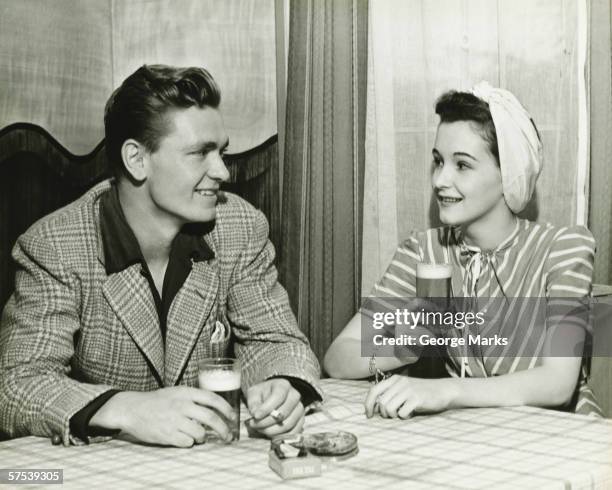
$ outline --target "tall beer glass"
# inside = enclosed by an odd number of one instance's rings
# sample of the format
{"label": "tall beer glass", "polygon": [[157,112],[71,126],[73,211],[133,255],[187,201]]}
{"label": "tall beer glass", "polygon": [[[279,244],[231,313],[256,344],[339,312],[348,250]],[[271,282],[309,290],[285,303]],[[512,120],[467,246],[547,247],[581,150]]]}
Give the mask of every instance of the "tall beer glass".
{"label": "tall beer glass", "polygon": [[[436,311],[436,309],[446,311],[451,307],[451,301],[452,291],[451,287],[452,265],[448,264],[417,263],[416,274],[416,294],[418,298],[422,298],[428,301],[431,297],[436,299],[430,303]],[[439,358],[438,348],[429,346],[422,351],[421,355],[422,359],[413,370],[416,377],[441,377],[445,371]],[[443,333],[439,331],[439,326],[429,324],[428,328],[432,336],[438,336]]]}
{"label": "tall beer glass", "polygon": [[422,298],[450,298],[451,294],[451,287],[452,265],[448,264],[418,263],[416,273],[416,289],[417,297]]}
{"label": "tall beer glass", "polygon": [[[230,429],[234,440],[239,440],[240,434],[240,405],[241,383],[241,368],[239,360],[231,358],[208,358],[201,361],[199,365],[199,387],[208,390],[217,394],[226,400],[232,408],[235,416],[235,421],[228,420],[220,414]],[[217,436],[213,434],[207,434],[206,441],[218,440]]]}

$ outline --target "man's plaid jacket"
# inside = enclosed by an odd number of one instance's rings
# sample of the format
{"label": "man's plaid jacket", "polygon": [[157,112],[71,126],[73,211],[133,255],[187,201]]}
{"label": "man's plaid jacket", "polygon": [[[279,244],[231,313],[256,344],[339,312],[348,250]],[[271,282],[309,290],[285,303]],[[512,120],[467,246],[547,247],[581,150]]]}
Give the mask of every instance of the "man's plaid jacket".
{"label": "man's plaid jacket", "polygon": [[[165,346],[162,338],[158,315],[149,285],[138,263],[114,274],[106,275],[99,220],[100,197],[112,184],[106,180],[92,189],[78,200],[40,220],[18,239],[12,253],[17,266],[15,291],[4,309],[0,326],[0,429],[11,436],[32,435],[49,436],[60,435],[64,444],[81,442],[70,434],[69,419],[98,396],[111,389],[142,391],[181,384],[197,386],[197,362],[206,357],[223,355],[232,342],[236,355],[243,363],[243,389],[273,376],[283,375],[303,379],[318,390],[319,365],[304,335],[299,331],[285,291],[277,281],[273,247],[267,238],[268,226],[264,215],[236,195],[226,194],[225,202],[218,204],[215,227],[203,237],[215,255],[214,259],[193,263],[192,271],[175,297],[168,313]],[[231,336],[220,343],[211,343],[211,335],[218,319],[231,328]]]}

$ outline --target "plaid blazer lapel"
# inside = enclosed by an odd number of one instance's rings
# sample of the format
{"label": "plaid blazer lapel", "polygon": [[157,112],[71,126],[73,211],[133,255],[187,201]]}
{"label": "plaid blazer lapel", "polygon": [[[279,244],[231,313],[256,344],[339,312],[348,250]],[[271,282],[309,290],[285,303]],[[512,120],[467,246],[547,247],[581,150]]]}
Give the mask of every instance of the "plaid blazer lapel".
{"label": "plaid blazer lapel", "polygon": [[135,342],[149,361],[155,372],[154,374],[161,386],[164,378],[164,351],[159,320],[153,299],[150,292],[150,288],[146,280],[141,274],[139,265],[134,265],[118,273],[111,274],[103,286],[103,293],[109,304]]}
{"label": "plaid blazer lapel", "polygon": [[179,382],[198,338],[212,311],[214,311],[216,321],[216,311],[212,307],[216,305],[219,286],[219,280],[217,266],[217,261],[213,259],[209,261],[194,262],[191,273],[176,296],[169,311],[167,322],[165,370],[165,386],[173,386]]}

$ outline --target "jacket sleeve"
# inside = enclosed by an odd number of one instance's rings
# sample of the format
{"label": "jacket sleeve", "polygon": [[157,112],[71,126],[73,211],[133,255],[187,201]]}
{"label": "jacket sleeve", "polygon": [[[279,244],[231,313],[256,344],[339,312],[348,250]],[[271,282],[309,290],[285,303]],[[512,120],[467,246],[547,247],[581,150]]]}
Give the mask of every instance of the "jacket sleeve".
{"label": "jacket sleeve", "polygon": [[273,246],[268,239],[268,225],[263,213],[254,210],[255,216],[250,222],[247,244],[237,260],[228,293],[227,314],[235,336],[235,353],[243,364],[244,386],[248,387],[272,377],[285,376],[301,379],[311,385],[322,398],[323,393],[318,385],[320,370],[319,364],[305,336],[299,329],[295,318],[290,308],[287,293],[277,280],[277,271],[273,264],[275,255]]}
{"label": "jacket sleeve", "polygon": [[71,378],[71,363],[74,353],[74,339],[80,328],[79,312],[75,281],[67,271],[50,241],[39,233],[29,233],[21,236],[13,250],[13,258],[16,263],[15,291],[4,309],[0,325],[0,429],[12,437],[31,435],[50,437],[60,436],[64,444],[78,444],[83,442],[71,434],[69,425],[71,417],[90,402],[111,388],[107,386],[82,383]]}

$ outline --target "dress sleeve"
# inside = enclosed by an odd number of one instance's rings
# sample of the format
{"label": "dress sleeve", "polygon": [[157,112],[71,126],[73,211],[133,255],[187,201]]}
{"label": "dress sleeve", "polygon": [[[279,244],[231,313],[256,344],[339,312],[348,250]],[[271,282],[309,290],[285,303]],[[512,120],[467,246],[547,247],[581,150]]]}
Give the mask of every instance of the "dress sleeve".
{"label": "dress sleeve", "polygon": [[590,231],[582,226],[575,226],[563,230],[556,238],[547,257],[545,266],[546,276],[546,294],[548,298],[573,297],[585,297],[590,295],[592,288],[592,282],[595,245],[595,241]]}
{"label": "dress sleeve", "polygon": [[422,260],[423,254],[422,248],[420,245],[418,234],[414,231],[410,236],[399,245],[383,276],[377,282],[372,289],[371,296],[390,297],[414,297],[416,294],[416,264]]}
{"label": "dress sleeve", "polygon": [[[360,309],[361,314],[372,318],[375,312],[387,312],[392,311],[402,304],[401,298],[414,298],[416,294],[416,266],[423,256],[423,252],[417,232],[413,232],[397,248],[392,259],[383,275],[374,285],[369,295],[364,301]],[[395,300],[389,301],[389,298],[398,298],[399,302]]]}
{"label": "dress sleeve", "polygon": [[575,356],[582,356],[585,348],[585,336],[591,333],[589,297],[591,293],[595,246],[595,242],[590,231],[581,225],[564,229],[558,234],[552,245],[545,264],[546,280],[545,284],[547,301],[546,323],[548,332],[547,355],[556,357]]}

